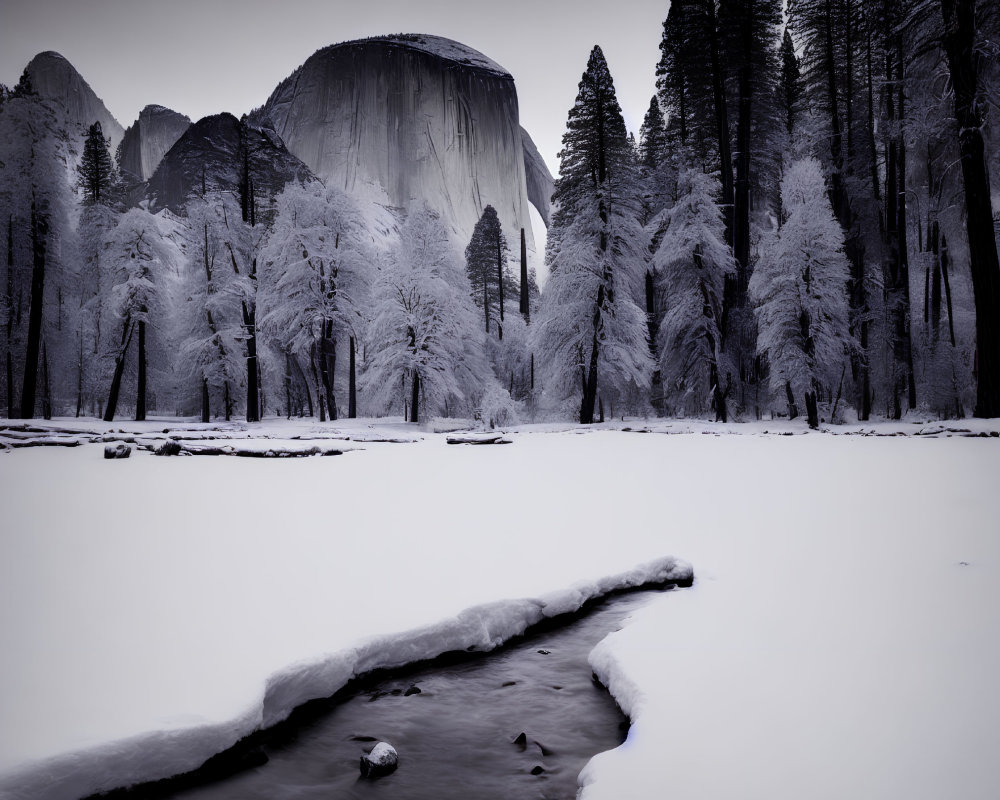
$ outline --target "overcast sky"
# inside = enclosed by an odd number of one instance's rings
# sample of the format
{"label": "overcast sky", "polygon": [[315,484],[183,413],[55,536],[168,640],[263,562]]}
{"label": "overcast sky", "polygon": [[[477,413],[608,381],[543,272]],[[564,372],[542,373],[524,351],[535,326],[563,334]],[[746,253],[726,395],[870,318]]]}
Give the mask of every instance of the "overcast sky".
{"label": "overcast sky", "polygon": [[263,103],[274,88],[314,51],[329,44],[372,35],[406,32],[436,34],[464,42],[500,63],[514,76],[520,100],[521,119],[554,173],[566,118],[592,46],[600,43],[607,57],[629,129],[637,133],[653,92],[660,34],[669,0],[379,0],[85,0],[0,0],[0,82],[14,85],[32,55],[53,49],[68,58],[126,128],[145,105],[157,102],[196,119],[226,110],[238,116]]}

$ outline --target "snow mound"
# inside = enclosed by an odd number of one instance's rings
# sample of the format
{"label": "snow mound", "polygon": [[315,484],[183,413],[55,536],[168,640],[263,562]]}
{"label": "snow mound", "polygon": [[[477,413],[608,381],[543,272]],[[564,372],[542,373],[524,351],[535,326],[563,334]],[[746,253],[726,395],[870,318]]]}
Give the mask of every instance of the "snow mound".
{"label": "snow mound", "polygon": [[397,668],[456,651],[491,651],[543,620],[579,610],[587,602],[619,590],[673,582],[688,584],[693,578],[692,566],[678,558],[664,557],[616,575],[585,582],[536,598],[498,601],[469,608],[452,618],[406,632],[372,637],[342,651],[290,666],[267,679],[262,696],[235,718],[221,723],[192,725],[190,720],[178,720],[176,728],[152,731],[123,740],[34,762],[0,776],[0,796],[6,800],[73,800],[86,795],[178,775],[196,769],[210,757],[225,750],[254,731],[277,724],[304,702],[332,695],[353,678],[378,669]]}

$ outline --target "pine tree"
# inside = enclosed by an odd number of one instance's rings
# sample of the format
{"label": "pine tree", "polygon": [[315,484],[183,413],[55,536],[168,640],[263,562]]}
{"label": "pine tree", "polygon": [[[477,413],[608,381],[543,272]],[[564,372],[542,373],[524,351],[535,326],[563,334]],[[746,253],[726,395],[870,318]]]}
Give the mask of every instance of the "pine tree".
{"label": "pine tree", "polygon": [[78,168],[79,184],[87,204],[98,204],[112,207],[117,201],[116,191],[117,179],[114,164],[109,152],[110,141],[104,137],[100,122],[95,122],[89,129],[85,138],[80,162]]}
{"label": "pine tree", "polygon": [[124,215],[111,235],[108,245],[107,262],[112,281],[110,303],[113,314],[121,322],[109,335],[106,352],[114,363],[113,371],[104,418],[107,423],[113,420],[117,410],[127,355],[134,336],[138,338],[137,371],[136,416],[140,419],[145,416],[146,394],[146,363],[145,338],[151,310],[160,305],[159,289],[166,266],[173,260],[168,248],[168,240],[163,234],[155,217],[144,209],[132,209]]}
{"label": "pine tree", "polygon": [[735,261],[725,241],[723,216],[715,199],[719,192],[718,179],[689,167],[680,174],[678,182],[678,199],[661,220],[663,234],[653,260],[658,276],[659,292],[664,298],[664,312],[659,327],[659,351],[665,399],[675,413],[701,414],[711,405],[717,419],[726,422],[728,417],[726,393],[720,372],[722,337],[722,303],[726,278],[735,273]]}
{"label": "pine tree", "polygon": [[940,0],[944,26],[943,40],[953,86],[955,114],[966,204],[966,224],[976,312],[977,376],[976,417],[1000,417],[1000,266],[993,226],[993,215],[982,130],[985,104],[982,68],[986,60],[978,46],[976,0]]}
{"label": "pine tree", "polygon": [[553,197],[556,207],[548,247],[550,275],[535,331],[535,351],[545,355],[552,380],[552,390],[564,397],[581,390],[580,419],[582,424],[593,423],[599,386],[610,392],[621,392],[630,384],[647,387],[651,368],[646,317],[634,298],[643,296],[644,236],[637,219],[633,157],[613,82],[600,47],[593,48],[574,106],[570,111],[562,148],[560,174]]}
{"label": "pine tree", "polygon": [[800,112],[801,84],[801,76],[798,59],[790,33],[786,25],[783,35],[779,56],[781,61],[780,96],[783,119],[788,136],[792,137],[796,126],[797,116]]}
{"label": "pine tree", "polygon": [[470,241],[465,251],[466,271],[469,280],[473,302],[482,310],[485,323],[485,332],[489,334],[491,319],[495,324],[499,339],[503,339],[504,302],[513,297],[512,280],[507,270],[509,248],[496,211],[491,205],[487,205],[475,227]]}
{"label": "pine tree", "polygon": [[810,427],[819,427],[818,402],[820,397],[840,396],[848,373],[850,353],[855,344],[849,330],[849,314],[846,290],[851,269],[844,253],[844,235],[833,214],[819,161],[808,158],[792,164],[786,172],[781,187],[784,223],[768,246],[751,279],[749,289],[759,325],[758,351],[769,359],[771,389],[775,397],[787,396],[791,407],[793,397],[804,397]]}

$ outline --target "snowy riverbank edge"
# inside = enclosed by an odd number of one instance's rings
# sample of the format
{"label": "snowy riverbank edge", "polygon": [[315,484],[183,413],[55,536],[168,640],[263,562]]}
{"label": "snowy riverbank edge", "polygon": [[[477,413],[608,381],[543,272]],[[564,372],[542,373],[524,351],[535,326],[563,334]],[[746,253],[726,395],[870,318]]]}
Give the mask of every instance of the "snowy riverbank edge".
{"label": "snowy riverbank edge", "polygon": [[542,621],[579,611],[588,603],[618,591],[676,582],[687,583],[693,579],[693,569],[686,561],[666,556],[618,574],[580,583],[541,597],[499,601],[471,607],[452,618],[401,633],[373,637],[345,650],[289,666],[268,678],[262,698],[236,718],[217,724],[174,730],[152,731],[132,738],[31,763],[0,774],[0,796],[6,800],[70,800],[131,785],[167,778],[196,769],[212,756],[228,749],[244,737],[282,722],[297,707],[309,701],[330,696],[354,678],[378,669],[395,669],[460,650],[492,651]]}

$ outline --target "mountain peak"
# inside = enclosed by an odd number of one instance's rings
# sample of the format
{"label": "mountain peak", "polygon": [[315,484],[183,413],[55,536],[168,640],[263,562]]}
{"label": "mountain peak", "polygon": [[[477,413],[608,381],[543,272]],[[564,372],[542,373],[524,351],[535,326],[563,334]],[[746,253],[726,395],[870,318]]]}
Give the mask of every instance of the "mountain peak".
{"label": "mountain peak", "polygon": [[124,131],[122,127],[71,62],[60,53],[53,51],[43,51],[32,58],[25,69],[34,90],[41,97],[59,102],[67,111],[71,120],[87,128],[95,122],[100,122],[104,133],[110,139],[113,149],[121,141]]}

